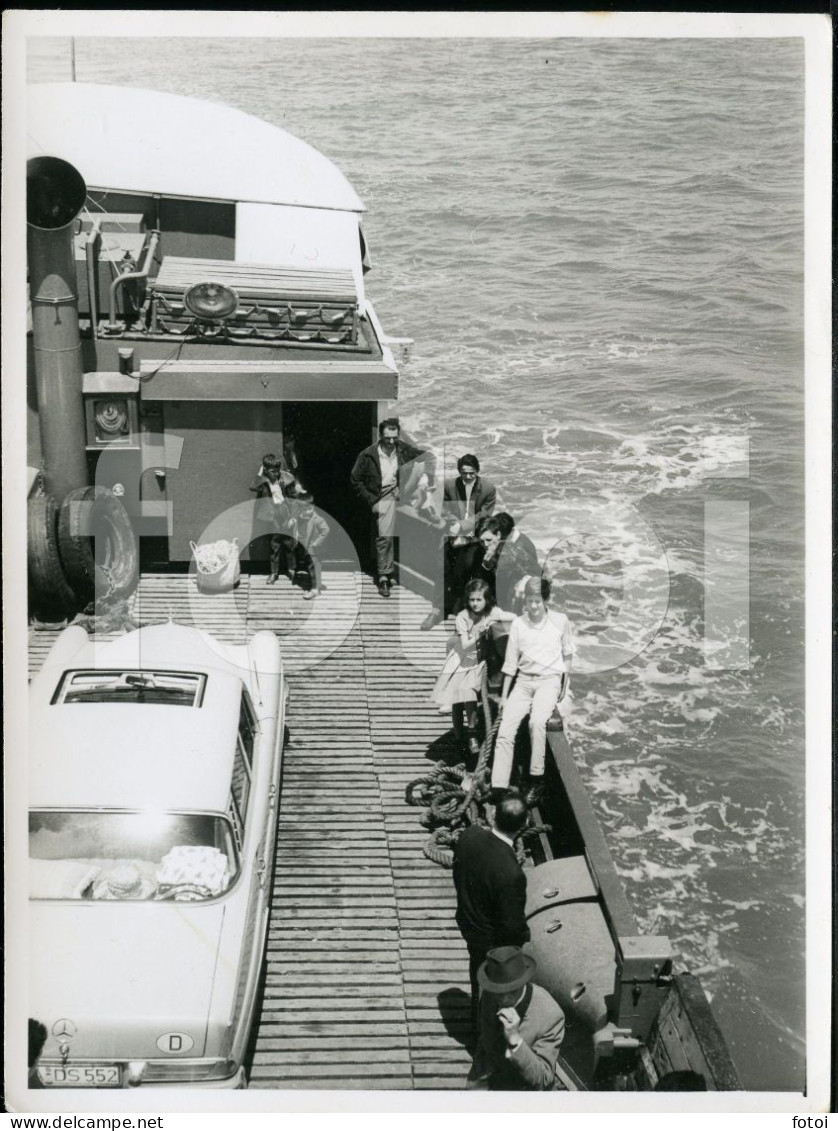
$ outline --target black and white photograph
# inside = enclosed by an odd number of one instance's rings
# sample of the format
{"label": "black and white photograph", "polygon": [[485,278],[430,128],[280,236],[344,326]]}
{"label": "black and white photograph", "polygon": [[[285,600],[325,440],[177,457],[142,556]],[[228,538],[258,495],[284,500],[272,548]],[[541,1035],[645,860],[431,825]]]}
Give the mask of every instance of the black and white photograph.
{"label": "black and white photograph", "polygon": [[830,197],[831,22],[819,14],[23,12],[4,13],[3,439],[6,870],[6,1106],[12,1112],[534,1111],[786,1113],[809,1117],[831,1110]]}

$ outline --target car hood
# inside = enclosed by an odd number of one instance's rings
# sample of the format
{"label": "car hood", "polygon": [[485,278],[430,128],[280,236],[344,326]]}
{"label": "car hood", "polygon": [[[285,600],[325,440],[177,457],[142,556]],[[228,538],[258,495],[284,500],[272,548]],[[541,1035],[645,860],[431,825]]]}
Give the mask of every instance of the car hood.
{"label": "car hood", "polygon": [[45,1023],[48,1035],[42,1058],[51,1059],[60,1055],[61,1029],[71,1029],[69,1057],[105,1060],[161,1057],[175,1051],[188,1056],[203,1056],[225,910],[223,901],[204,904],[156,902],[81,904],[34,902],[30,904],[30,1015]]}

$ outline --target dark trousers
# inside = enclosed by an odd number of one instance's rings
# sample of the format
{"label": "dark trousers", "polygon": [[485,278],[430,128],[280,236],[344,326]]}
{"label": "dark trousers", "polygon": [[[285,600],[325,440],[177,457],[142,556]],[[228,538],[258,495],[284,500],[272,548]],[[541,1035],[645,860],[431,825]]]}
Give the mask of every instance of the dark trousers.
{"label": "dark trousers", "polygon": [[480,988],[477,978],[477,973],[480,967],[485,960],[489,949],[491,949],[491,944],[483,938],[464,937],[467,945],[469,956],[469,971],[471,991],[471,1017],[472,1031],[476,1039],[478,1028],[478,1011]]}
{"label": "dark trousers", "polygon": [[304,590],[319,588],[320,563],[307,551],[303,545],[288,535],[274,535],[271,540],[271,573],[287,572],[290,576],[292,581],[296,579]]}
{"label": "dark trousers", "polygon": [[272,574],[290,573],[293,578],[293,553],[292,549],[295,544],[294,539],[289,535],[275,534],[270,537],[270,569]]}
{"label": "dark trousers", "polygon": [[[320,588],[320,563],[305,547],[301,542],[296,542],[294,538],[283,537],[284,544],[282,548],[285,555],[285,571],[291,574],[291,579],[304,590]],[[272,557],[270,567],[275,574],[283,571],[274,567],[274,561]]]}
{"label": "dark trousers", "polygon": [[478,542],[461,546],[453,546],[450,538],[444,538],[442,544],[443,569],[441,578],[437,580],[434,598],[434,605],[446,614],[458,612],[465,607],[464,590],[467,583],[473,576],[473,569],[480,547]]}

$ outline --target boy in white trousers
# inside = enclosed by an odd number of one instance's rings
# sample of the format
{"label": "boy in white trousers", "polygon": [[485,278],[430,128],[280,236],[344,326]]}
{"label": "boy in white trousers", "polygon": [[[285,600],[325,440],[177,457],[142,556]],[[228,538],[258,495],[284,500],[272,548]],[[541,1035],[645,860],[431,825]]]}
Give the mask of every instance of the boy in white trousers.
{"label": "boy in white trousers", "polygon": [[529,578],[524,588],[524,612],[512,622],[503,667],[503,683],[499,707],[502,717],[495,748],[492,775],[492,788],[498,791],[509,786],[513,760],[514,741],[520,724],[528,714],[531,740],[530,777],[526,800],[531,804],[537,803],[543,781],[546,745],[546,725],[557,703],[563,676],[570,674],[574,646],[570,622],[565,614],[547,608],[546,602],[550,594],[550,583],[547,579]]}

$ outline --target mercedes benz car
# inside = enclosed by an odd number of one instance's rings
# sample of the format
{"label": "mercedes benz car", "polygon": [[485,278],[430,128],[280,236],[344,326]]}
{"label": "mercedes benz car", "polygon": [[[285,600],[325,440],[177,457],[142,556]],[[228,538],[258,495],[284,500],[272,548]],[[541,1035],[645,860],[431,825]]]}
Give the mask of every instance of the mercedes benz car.
{"label": "mercedes benz car", "polygon": [[44,1087],[110,1088],[155,1085],[244,1087],[244,1059],[257,1002],[271,896],[287,690],[276,635],[263,630],[243,646],[225,644],[196,629],[170,623],[138,629],[108,643],[94,642],[78,625],[64,630],[31,685],[29,781],[30,1016],[45,1024],[48,1036],[37,1069]]}

